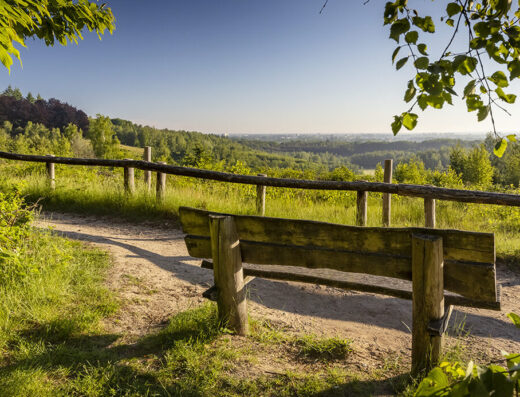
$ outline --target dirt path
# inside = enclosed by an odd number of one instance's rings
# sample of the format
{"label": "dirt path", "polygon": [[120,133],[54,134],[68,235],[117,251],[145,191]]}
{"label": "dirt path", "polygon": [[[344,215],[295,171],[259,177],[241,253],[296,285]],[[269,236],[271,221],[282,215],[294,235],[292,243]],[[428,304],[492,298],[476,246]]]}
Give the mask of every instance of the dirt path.
{"label": "dirt path", "polygon": [[[161,225],[118,223],[108,219],[52,213],[46,213],[38,223],[42,227],[50,227],[70,238],[90,242],[110,252],[115,260],[108,282],[110,287],[123,298],[123,309],[107,325],[111,331],[127,335],[127,338],[136,338],[162,326],[175,313],[198,306],[205,300],[200,296],[212,283],[212,271],[199,268],[200,261],[188,256],[182,233],[172,225]],[[357,353],[367,365],[398,357],[407,363],[411,350],[411,302],[384,296],[345,291],[329,287],[255,279],[250,284],[249,314],[255,319],[264,318],[284,327],[289,331],[352,338]],[[520,272],[514,272],[503,265],[498,265],[498,282],[502,283],[503,311],[499,312],[475,309],[456,308],[452,317],[449,344],[460,342],[469,347],[473,354],[484,358],[500,358],[500,350],[520,352],[520,334],[505,315],[512,311],[520,313]]]}

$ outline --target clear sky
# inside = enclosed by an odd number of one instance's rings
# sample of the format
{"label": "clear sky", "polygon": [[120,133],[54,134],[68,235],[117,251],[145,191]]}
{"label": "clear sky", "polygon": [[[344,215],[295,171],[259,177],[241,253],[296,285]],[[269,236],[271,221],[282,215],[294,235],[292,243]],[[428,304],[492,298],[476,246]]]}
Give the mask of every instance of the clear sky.
{"label": "clear sky", "polygon": [[[220,133],[344,133],[389,132],[393,115],[408,109],[403,99],[406,83],[415,73],[407,65],[397,73],[389,60],[396,43],[388,39],[388,27],[383,26],[384,1],[372,0],[363,6],[363,0],[330,0],[323,13],[318,14],[324,0],[192,0],[184,1],[104,0],[112,9],[116,17],[116,31],[99,41],[96,35],[87,33],[79,45],[47,47],[37,40],[27,39],[27,48],[22,50],[23,69],[15,63],[11,75],[0,69],[0,89],[10,84],[19,88],[24,92],[40,93],[44,98],[56,97],[82,109],[92,116],[98,113],[158,127]],[[467,114],[463,101],[456,99],[456,106],[437,111],[421,112],[417,132],[485,132],[490,130],[489,122],[477,123],[475,113]],[[518,104],[511,108],[514,116],[498,115],[498,128],[505,131],[516,131],[520,125],[520,110]],[[427,7],[435,12],[446,3],[416,0],[418,6]],[[439,47],[446,44],[447,36],[441,31]]]}

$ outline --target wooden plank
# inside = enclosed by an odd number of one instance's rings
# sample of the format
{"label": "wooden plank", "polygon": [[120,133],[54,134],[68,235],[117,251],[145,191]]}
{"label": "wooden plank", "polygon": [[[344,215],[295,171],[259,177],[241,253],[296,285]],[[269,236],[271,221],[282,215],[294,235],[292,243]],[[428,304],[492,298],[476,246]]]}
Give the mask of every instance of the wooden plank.
{"label": "wooden plank", "polygon": [[443,335],[431,335],[429,331],[429,323],[441,320],[444,315],[443,257],[442,238],[437,236],[412,235],[412,311],[413,315],[412,326],[412,375],[416,376],[428,370],[437,363],[440,357],[442,348]]}
{"label": "wooden plank", "polygon": [[248,335],[248,322],[246,298],[246,292],[244,285],[242,263],[239,240],[234,223],[233,217],[229,216],[211,216],[209,220],[211,235],[211,241],[212,255],[214,266],[214,276],[215,282],[218,292],[217,298],[219,319],[223,325],[240,335]]}
{"label": "wooden plank", "polygon": [[[245,240],[263,242],[273,242],[284,244],[351,250],[363,252],[388,253],[405,256],[411,256],[411,234],[429,234],[443,237],[444,255],[445,259],[489,263],[495,263],[495,247],[493,234],[451,230],[418,228],[372,228],[342,225],[312,221],[250,216],[235,216],[236,225],[240,238]],[[179,211],[182,226],[185,233],[194,235],[209,236],[207,216],[216,213],[185,207],[181,207]]]}
{"label": "wooden plank", "polygon": [[[266,186],[305,189],[352,191],[367,191],[396,194],[405,196],[429,198],[462,202],[492,204],[514,206],[520,206],[520,195],[490,192],[443,188],[431,186],[404,184],[391,184],[376,182],[355,181],[351,182],[343,181],[327,181],[274,178],[270,177],[266,178],[250,175],[238,175],[230,173],[146,162],[141,160],[123,160],[80,158],[56,157],[53,162],[60,164],[87,166],[121,167],[132,166],[137,169],[160,172],[168,174],[206,179],[225,182],[255,185],[261,184]],[[39,155],[27,155],[0,151],[0,158],[11,160],[47,163],[48,159]]]}
{"label": "wooden plank", "polygon": [[[396,289],[377,285],[358,283],[341,280],[331,279],[313,275],[274,271],[262,269],[244,267],[243,271],[244,275],[264,278],[274,280],[299,282],[323,285],[347,290],[351,290],[385,295],[408,300],[412,300],[412,291]],[[501,310],[500,299],[493,301],[486,301],[476,300],[454,295],[445,295],[445,301],[446,305],[451,305],[477,308],[500,311]],[[213,269],[213,262],[206,260],[202,260],[201,267],[208,269]]]}
{"label": "wooden plank", "polygon": [[[359,273],[396,278],[406,280],[412,280],[412,258],[408,256],[325,249],[289,245],[260,243],[246,240],[240,240],[242,258],[245,263],[299,267],[332,269],[346,272]],[[474,300],[488,302],[496,302],[497,296],[495,278],[495,266],[491,264],[460,262],[447,260],[444,267],[445,289]],[[211,258],[211,246],[209,237],[187,235],[185,241],[190,255],[197,258]]]}

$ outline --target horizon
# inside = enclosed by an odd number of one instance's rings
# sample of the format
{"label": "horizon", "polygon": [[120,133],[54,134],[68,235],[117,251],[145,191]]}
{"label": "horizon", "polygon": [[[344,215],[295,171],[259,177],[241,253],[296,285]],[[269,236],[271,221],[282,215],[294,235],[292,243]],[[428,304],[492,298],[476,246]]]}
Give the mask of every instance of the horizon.
{"label": "horizon", "polygon": [[[325,131],[329,134],[392,134],[390,126],[393,116],[409,108],[403,99],[407,81],[414,73],[410,64],[395,72],[390,57],[396,44],[388,38],[389,29],[383,25],[383,4],[374,2],[330,2],[320,15],[323,0],[314,0],[303,3],[296,0],[237,3],[225,0],[216,4],[208,0],[196,0],[188,3],[160,1],[149,3],[107,0],[116,17],[116,30],[99,41],[95,34],[87,34],[78,45],[47,47],[38,40],[27,40],[27,48],[20,48],[24,67],[14,63],[10,76],[6,70],[0,77],[0,84],[16,86],[25,92],[39,93],[46,98],[54,97],[81,109],[91,116],[101,114],[163,129],[199,131],[204,133],[235,134],[313,134]],[[420,121],[413,133],[486,133],[492,130],[489,120],[479,123],[475,113],[468,113],[459,96],[454,102],[456,106],[448,106],[441,110],[417,111]],[[509,117],[502,112],[496,112],[497,131],[508,133],[517,131],[520,124],[520,112]],[[448,31],[439,21],[438,6],[425,4],[425,11],[433,14],[438,30],[430,52],[435,55],[436,47],[442,48]],[[516,82],[510,87],[518,91],[520,83]]]}

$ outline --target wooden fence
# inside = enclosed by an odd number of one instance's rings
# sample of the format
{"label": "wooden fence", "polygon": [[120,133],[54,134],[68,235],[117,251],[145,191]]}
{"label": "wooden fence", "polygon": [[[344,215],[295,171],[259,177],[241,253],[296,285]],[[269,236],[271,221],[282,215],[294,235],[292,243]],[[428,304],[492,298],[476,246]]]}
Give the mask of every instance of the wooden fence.
{"label": "wooden fence", "polygon": [[353,191],[357,191],[357,208],[356,225],[365,227],[367,223],[367,216],[368,192],[374,192],[383,193],[382,206],[382,226],[391,226],[391,194],[405,196],[424,198],[425,227],[435,228],[435,203],[437,199],[450,201],[511,206],[520,206],[520,195],[481,191],[444,188],[432,186],[405,184],[392,184],[392,160],[385,160],[384,182],[303,180],[268,177],[264,174],[252,175],[240,175],[216,171],[169,165],[163,162],[151,162],[151,147],[144,147],[144,160],[134,160],[126,159],[122,160],[58,157],[54,156],[28,155],[4,152],[0,152],[0,158],[11,160],[45,163],[50,187],[55,188],[55,164],[61,164],[87,166],[116,167],[124,167],[124,188],[129,195],[135,192],[134,169],[144,170],[144,180],[146,188],[151,190],[151,172],[157,172],[156,195],[158,200],[162,200],[165,194],[166,174],[234,183],[256,185],[257,189],[256,209],[259,215],[263,215],[265,211],[265,201],[266,187],[294,188],[299,189]]}

